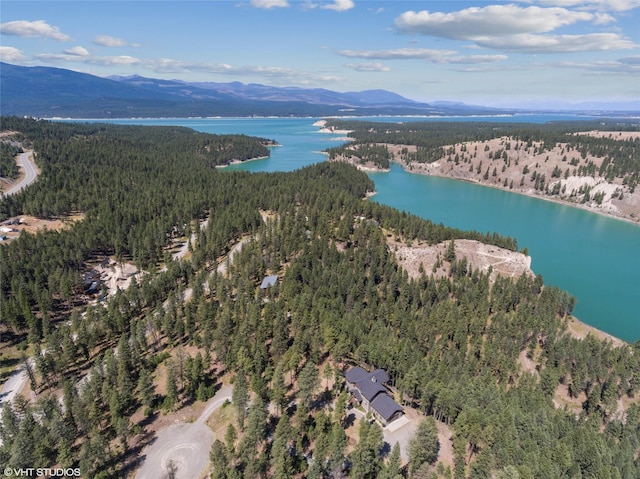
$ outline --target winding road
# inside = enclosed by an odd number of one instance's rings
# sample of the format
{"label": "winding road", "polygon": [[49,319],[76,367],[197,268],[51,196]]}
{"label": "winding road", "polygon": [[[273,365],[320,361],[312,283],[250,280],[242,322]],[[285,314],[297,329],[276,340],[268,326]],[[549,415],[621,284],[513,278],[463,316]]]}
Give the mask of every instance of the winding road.
{"label": "winding road", "polygon": [[[4,192],[5,197],[18,192],[35,181],[39,173],[39,171],[33,159],[33,151],[29,150],[22,153],[15,158],[18,165],[24,172],[24,176]],[[27,375],[24,364],[20,364],[6,380],[0,390],[0,407],[6,402],[11,403],[27,382]],[[33,364],[33,359],[28,360]]]}
{"label": "winding road", "polygon": [[168,466],[171,460],[176,468],[175,479],[196,479],[202,476],[209,464],[209,455],[214,439],[214,434],[206,423],[210,415],[226,401],[231,400],[232,390],[232,385],[225,385],[208,401],[200,417],[194,423],[180,423],[172,425],[158,432],[156,440],[143,451],[142,464],[135,475],[135,479],[157,479],[165,477],[168,471]]}
{"label": "winding road", "polygon": [[18,165],[24,172],[24,176],[4,192],[5,196],[8,196],[17,193],[35,181],[39,173],[39,171],[33,159],[33,151],[29,150],[24,152],[17,156],[16,161]]}

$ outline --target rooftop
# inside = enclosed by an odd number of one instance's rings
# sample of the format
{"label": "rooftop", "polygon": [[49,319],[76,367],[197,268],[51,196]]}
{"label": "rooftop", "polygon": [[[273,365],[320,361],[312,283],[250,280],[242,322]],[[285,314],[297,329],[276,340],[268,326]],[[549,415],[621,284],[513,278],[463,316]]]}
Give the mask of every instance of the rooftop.
{"label": "rooftop", "polygon": [[263,280],[260,287],[261,289],[265,289],[273,286],[277,283],[278,277],[278,275],[273,275],[269,276],[266,276]]}

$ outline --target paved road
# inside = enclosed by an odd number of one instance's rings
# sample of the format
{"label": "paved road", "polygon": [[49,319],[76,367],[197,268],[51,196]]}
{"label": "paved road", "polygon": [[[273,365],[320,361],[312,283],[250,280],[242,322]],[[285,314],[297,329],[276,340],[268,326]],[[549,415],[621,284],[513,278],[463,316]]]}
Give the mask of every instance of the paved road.
{"label": "paved road", "polygon": [[138,469],[135,479],[160,479],[166,476],[168,463],[172,461],[177,468],[176,479],[199,479],[209,465],[209,453],[214,440],[214,434],[206,424],[207,418],[227,400],[231,401],[232,385],[225,385],[208,401],[202,414],[194,423],[181,423],[172,425],[158,432],[156,440],[143,451],[142,466]]}
{"label": "paved road", "polygon": [[17,156],[17,165],[24,171],[24,177],[5,191],[4,194],[7,196],[18,192],[35,181],[39,173],[38,169],[33,160],[33,151],[27,151]]}
{"label": "paved road", "polygon": [[[6,401],[7,402],[12,403],[19,392],[23,389],[26,384],[28,377],[24,364],[21,362],[19,366],[15,368],[10,376],[5,381],[0,391],[0,410]],[[29,361],[32,367],[34,367],[34,361],[31,357]],[[2,443],[1,438],[0,440],[0,446]],[[1,423],[1,416],[0,418],[0,425]]]}

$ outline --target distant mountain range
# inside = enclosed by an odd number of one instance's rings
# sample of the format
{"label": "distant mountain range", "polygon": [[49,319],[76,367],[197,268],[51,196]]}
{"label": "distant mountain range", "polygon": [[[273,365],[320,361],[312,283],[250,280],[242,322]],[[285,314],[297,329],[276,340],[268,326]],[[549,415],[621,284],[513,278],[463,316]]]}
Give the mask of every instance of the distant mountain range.
{"label": "distant mountain range", "polygon": [[[46,67],[25,67],[0,62],[0,111],[2,115],[73,118],[192,117],[301,116],[356,116],[401,115],[458,116],[511,114],[530,110],[519,110],[468,105],[463,103],[444,101],[429,103],[417,102],[385,90],[369,90],[357,92],[338,92],[320,88],[276,87],[257,84],[201,82],[187,82],[180,80],[166,80],[134,76],[114,76],[105,78],[65,69]],[[598,114],[592,110],[582,113]]]}
{"label": "distant mountain range", "polygon": [[356,92],[338,92],[319,88],[275,87],[257,84],[200,82],[155,79],[138,76],[116,76],[105,78],[63,69],[47,67],[24,67],[0,62],[0,109],[3,115],[24,115],[37,117],[90,118],[254,116],[321,116],[344,115],[363,116],[390,115],[486,115],[506,113],[508,110],[453,103],[427,104],[414,101],[385,90],[371,90]]}

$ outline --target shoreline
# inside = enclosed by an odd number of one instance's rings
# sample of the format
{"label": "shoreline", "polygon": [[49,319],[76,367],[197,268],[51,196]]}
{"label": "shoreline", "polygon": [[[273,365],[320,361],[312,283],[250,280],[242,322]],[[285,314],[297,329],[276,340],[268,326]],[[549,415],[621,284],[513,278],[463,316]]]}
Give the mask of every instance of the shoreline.
{"label": "shoreline", "polygon": [[[547,201],[561,205],[576,208],[591,213],[597,214],[607,218],[623,221],[633,225],[640,226],[640,217],[635,219],[615,214],[581,204],[547,196],[533,193],[519,189],[504,187],[500,185],[484,183],[474,179],[462,178],[436,172],[428,171],[424,168],[413,169],[406,163],[392,157],[389,162],[399,165],[406,173],[443,178],[498,190],[521,195],[536,199]],[[375,166],[371,166],[361,165],[350,159],[346,158],[327,160],[332,161],[348,163],[359,170],[372,173],[390,173],[390,168],[386,169]]]}
{"label": "shoreline", "polygon": [[[581,176],[568,178],[565,174],[564,180],[560,178],[555,182],[561,185],[565,182],[561,195],[539,194],[530,183],[529,187],[523,187],[526,170],[522,174],[522,180],[519,186],[514,187],[514,169],[507,170],[506,177],[503,184],[489,181],[483,181],[481,177],[476,177],[472,174],[463,173],[459,168],[450,167],[449,171],[444,171],[439,161],[431,163],[406,163],[399,155],[399,148],[406,145],[389,144],[381,143],[389,148],[391,155],[389,161],[398,164],[407,173],[426,175],[462,181],[472,184],[493,188],[511,193],[515,193],[525,196],[550,201],[557,204],[576,208],[605,217],[623,221],[640,227],[640,196],[638,192],[634,193],[625,192],[625,203],[622,202],[622,193],[620,193],[620,203],[614,205],[613,201],[617,196],[618,190],[622,191],[623,185],[605,180],[601,177]],[[570,196],[563,195],[569,182],[573,183],[573,191],[586,185],[595,189],[599,188],[604,196],[605,201],[596,202],[587,200],[587,204],[570,200],[574,197],[572,192]],[[358,158],[341,156],[328,161],[340,161],[349,163],[358,169],[370,173],[388,173],[390,169],[381,168],[370,162],[362,164],[358,162]],[[327,126],[328,120],[320,119],[312,124],[319,128],[318,133],[325,134],[332,133],[349,134],[348,130],[337,130]],[[523,161],[536,161],[535,166],[537,170],[539,158],[528,156]],[[480,165],[474,165],[477,169],[476,174],[480,173],[483,158],[480,157]],[[590,136],[594,132],[579,132],[580,135]],[[496,145],[490,150],[486,144],[484,152],[495,150]],[[467,150],[462,147],[460,154],[464,157]],[[473,142],[466,142],[469,148],[473,146]],[[506,186],[507,179],[511,179],[510,186]],[[547,163],[549,156],[548,154],[543,163]],[[346,138],[345,141],[353,141],[353,138]],[[495,165],[492,177],[496,175]],[[501,146],[506,139],[501,138]],[[489,154],[490,165],[493,159]],[[514,164],[518,165],[519,156]],[[628,198],[631,193],[631,204]],[[457,158],[456,154],[456,165],[458,165]],[[505,172],[504,166],[501,173]],[[449,161],[450,161],[452,153],[450,153]],[[475,152],[472,158],[476,158]],[[562,161],[566,160],[566,154]],[[489,170],[485,174],[485,180]],[[555,175],[551,175],[552,180]],[[533,182],[532,178],[529,183]],[[533,163],[529,166],[533,167]],[[547,175],[551,172],[547,171]]]}
{"label": "shoreline", "polygon": [[[216,165],[215,168],[220,169],[221,169],[225,168],[229,166],[243,164],[249,162],[267,159],[271,157],[269,156],[264,156],[262,157],[251,158],[244,160],[239,160],[235,159],[228,163],[229,164],[220,165]],[[272,145],[275,146],[281,146],[279,145]]]}
{"label": "shoreline", "polygon": [[569,315],[566,319],[567,333],[573,337],[579,339],[584,339],[587,335],[591,335],[600,341],[609,342],[614,347],[630,346],[632,343],[624,340],[588,324],[580,320],[573,315]]}
{"label": "shoreline", "polygon": [[[548,201],[561,205],[577,208],[582,210],[609,218],[623,221],[640,227],[640,218],[635,220],[626,217],[613,214],[593,208],[584,205],[542,195],[535,194],[520,190],[507,188],[497,185],[487,184],[479,181],[426,171],[423,169],[409,169],[407,164],[395,159],[389,160],[399,165],[406,173],[444,178],[476,185],[484,187],[492,188],[510,193],[518,194],[532,198]],[[390,171],[379,168],[374,172],[384,173]]]}

